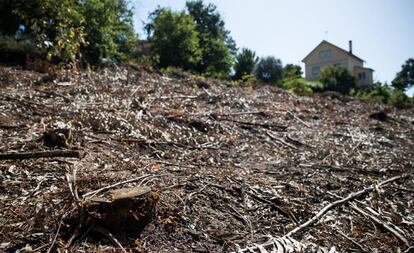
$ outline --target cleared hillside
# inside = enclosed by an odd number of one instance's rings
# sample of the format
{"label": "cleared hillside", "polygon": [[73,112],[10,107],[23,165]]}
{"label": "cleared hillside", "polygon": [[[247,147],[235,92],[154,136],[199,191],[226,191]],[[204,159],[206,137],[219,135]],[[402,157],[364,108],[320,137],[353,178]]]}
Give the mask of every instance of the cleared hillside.
{"label": "cleared hillside", "polygon": [[[44,74],[7,67],[0,67],[0,151],[4,159],[0,160],[0,251],[13,252],[20,249],[43,251],[66,247],[72,252],[112,252],[116,249],[114,238],[129,252],[227,252],[266,242],[270,236],[282,237],[314,216],[327,205],[358,191],[397,176],[402,177],[380,187],[376,187],[354,200],[343,203],[324,214],[319,220],[290,236],[304,243],[310,242],[328,248],[335,246],[338,252],[392,252],[405,251],[414,240],[414,110],[397,110],[377,104],[368,104],[332,93],[310,97],[296,96],[275,87],[244,85],[236,87],[221,81],[209,80],[184,74],[173,77],[129,67],[113,67],[94,72],[83,72],[68,75],[58,80],[47,82]],[[158,200],[152,219],[139,236],[132,237],[127,233],[109,236],[81,218],[82,202],[91,191],[128,180],[133,181],[115,187],[149,186]],[[82,158],[55,157],[32,159],[5,159],[9,154],[59,150],[79,151]],[[66,129],[72,132],[61,141],[48,141],[45,132],[54,129]]]}

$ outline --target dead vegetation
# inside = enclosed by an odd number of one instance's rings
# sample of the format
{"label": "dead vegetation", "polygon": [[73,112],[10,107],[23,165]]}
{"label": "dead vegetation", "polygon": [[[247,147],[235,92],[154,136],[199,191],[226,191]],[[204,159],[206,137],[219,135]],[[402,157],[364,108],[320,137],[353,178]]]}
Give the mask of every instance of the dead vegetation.
{"label": "dead vegetation", "polygon": [[[0,250],[8,252],[50,252],[67,250],[71,252],[232,252],[265,252],[282,246],[287,253],[301,248],[305,252],[357,252],[411,252],[414,239],[414,183],[412,178],[414,161],[414,111],[394,109],[327,94],[323,96],[298,97],[276,87],[247,85],[235,88],[223,82],[189,76],[169,77],[133,68],[116,66],[98,71],[73,73],[64,79],[45,82],[44,74],[0,66]],[[61,154],[74,154],[72,158]]]}

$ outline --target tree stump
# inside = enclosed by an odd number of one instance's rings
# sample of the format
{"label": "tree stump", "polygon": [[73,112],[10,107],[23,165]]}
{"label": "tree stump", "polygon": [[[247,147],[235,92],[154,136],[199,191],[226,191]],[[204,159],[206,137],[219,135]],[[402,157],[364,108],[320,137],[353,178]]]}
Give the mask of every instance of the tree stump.
{"label": "tree stump", "polygon": [[148,187],[135,187],[131,188],[124,188],[107,192],[102,196],[91,198],[86,204],[86,212],[88,219],[96,225],[106,229],[112,233],[124,236],[127,235],[137,235],[142,232],[145,227],[152,219],[155,215],[156,209],[156,204],[159,198],[159,194],[153,191]]}

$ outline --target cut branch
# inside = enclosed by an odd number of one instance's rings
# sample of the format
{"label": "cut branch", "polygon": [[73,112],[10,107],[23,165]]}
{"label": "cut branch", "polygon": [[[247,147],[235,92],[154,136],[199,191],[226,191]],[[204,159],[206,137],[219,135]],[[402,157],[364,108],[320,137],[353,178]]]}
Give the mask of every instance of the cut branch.
{"label": "cut branch", "polygon": [[388,224],[382,221],[376,217],[372,215],[368,214],[368,213],[361,209],[355,204],[351,204],[351,207],[358,213],[366,217],[368,217],[373,221],[379,225],[383,227],[387,230],[393,234],[407,246],[409,247],[410,246],[408,240],[395,229]]}
{"label": "cut branch", "polygon": [[78,150],[56,150],[52,151],[44,151],[34,152],[12,153],[4,153],[0,154],[0,160],[19,160],[37,158],[42,158],[63,157],[67,157],[82,158],[83,156],[82,152]]}
{"label": "cut branch", "polygon": [[[352,193],[346,197],[344,198],[331,203],[318,212],[317,214],[307,221],[294,229],[287,233],[286,236],[290,237],[290,236],[303,230],[303,229],[319,220],[325,213],[334,208],[338,206],[348,202],[364,195],[370,192],[375,189],[376,185],[372,185],[360,191]],[[379,187],[394,181],[407,177],[407,175],[402,175],[400,176],[396,176],[384,181],[380,182],[377,186]]]}

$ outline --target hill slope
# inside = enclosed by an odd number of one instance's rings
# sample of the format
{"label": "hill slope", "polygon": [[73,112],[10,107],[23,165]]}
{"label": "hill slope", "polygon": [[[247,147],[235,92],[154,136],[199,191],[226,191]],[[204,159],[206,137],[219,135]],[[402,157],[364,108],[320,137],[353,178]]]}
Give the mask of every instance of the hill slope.
{"label": "hill slope", "polygon": [[[0,161],[0,232],[1,249],[12,252],[23,248],[44,251],[51,247],[69,247],[71,251],[107,251],[116,246],[109,239],[83,226],[74,218],[79,210],[72,195],[75,190],[79,196],[105,186],[142,176],[142,179],[122,186],[147,185],[160,195],[154,217],[138,238],[116,237],[126,250],[140,252],[227,252],[268,241],[268,235],[280,237],[311,218],[325,206],[341,198],[392,177],[413,173],[414,157],[414,111],[399,111],[376,104],[369,104],[333,94],[310,97],[295,96],[275,87],[255,86],[232,87],[221,82],[188,76],[170,77],[126,67],[74,74],[56,82],[38,83],[43,74],[0,66],[0,153],[45,151],[67,149],[85,152],[84,158],[49,158]],[[292,235],[298,242],[303,240],[327,247],[335,246],[339,252],[364,251],[395,252],[409,248],[403,241],[414,242],[414,184],[411,176],[377,188],[354,201],[345,203],[327,213],[316,223]],[[44,134],[48,129],[70,129],[72,135],[56,146],[49,147]],[[400,238],[365,215],[360,215],[351,203],[385,223],[392,223]],[[70,189],[75,173],[77,190]]]}

